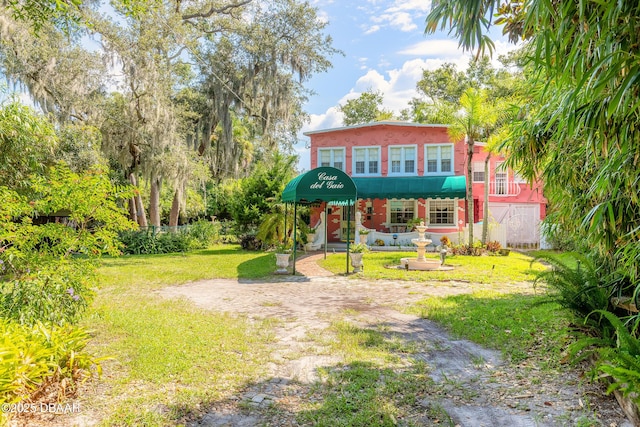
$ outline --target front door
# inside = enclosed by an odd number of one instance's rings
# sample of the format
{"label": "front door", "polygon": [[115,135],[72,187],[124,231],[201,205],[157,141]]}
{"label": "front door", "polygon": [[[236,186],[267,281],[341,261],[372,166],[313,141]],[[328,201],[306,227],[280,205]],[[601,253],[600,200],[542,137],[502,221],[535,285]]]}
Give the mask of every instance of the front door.
{"label": "front door", "polygon": [[[355,207],[341,206],[341,210],[340,237],[340,241],[346,242],[347,229],[349,226],[350,232],[350,240],[354,241],[355,237]],[[349,214],[349,210],[351,213],[350,218],[348,218]]]}

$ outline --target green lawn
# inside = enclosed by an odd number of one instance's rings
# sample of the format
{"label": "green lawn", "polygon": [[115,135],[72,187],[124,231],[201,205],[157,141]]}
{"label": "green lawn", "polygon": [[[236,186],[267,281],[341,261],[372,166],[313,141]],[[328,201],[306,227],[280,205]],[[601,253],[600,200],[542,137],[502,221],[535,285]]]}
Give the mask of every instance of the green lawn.
{"label": "green lawn", "polygon": [[[526,255],[512,251],[509,256],[448,256],[444,265],[453,267],[453,271],[407,271],[400,269],[387,267],[400,265],[400,259],[405,257],[416,258],[417,254],[413,252],[378,252],[372,251],[364,254],[364,272],[354,276],[372,279],[409,280],[415,281],[448,280],[455,280],[486,284],[506,285],[510,283],[533,282],[537,271],[542,271],[545,267],[539,263],[531,264],[532,258]],[[329,254],[326,260],[320,261],[323,267],[337,274],[344,273],[346,268],[345,254]],[[427,254],[427,258],[437,258],[436,254]]]}
{"label": "green lawn", "polygon": [[[167,286],[213,278],[257,278],[270,276],[275,268],[274,254],[242,251],[238,246],[217,246],[210,249],[175,255],[131,256],[104,259],[100,269],[96,299],[83,324],[95,333],[89,347],[96,355],[113,357],[104,363],[104,376],[95,390],[85,395],[83,403],[101,418],[102,425],[135,426],[173,426],[201,416],[214,403],[240,392],[246,385],[264,374],[273,337],[270,320],[251,322],[244,318],[198,309],[186,300],[166,300],[153,292]],[[381,253],[365,253],[365,272],[353,276],[367,279],[468,281],[477,292],[471,295],[427,299],[402,310],[440,322],[454,334],[500,350],[514,363],[527,360],[553,368],[557,366],[561,350],[566,344],[566,317],[561,309],[541,295],[522,294],[523,287],[509,285],[533,280],[534,272],[545,268],[540,264],[531,264],[531,257],[512,252],[509,257],[448,257],[447,265],[456,266],[452,272],[409,272],[384,267],[399,263],[400,257],[414,257],[415,253]],[[324,383],[312,389],[315,403],[302,406],[298,421],[314,425],[356,425],[366,419],[381,420],[371,425],[388,425],[407,412],[418,397],[433,391],[426,366],[420,363],[407,364],[407,355],[415,351],[415,344],[384,335],[384,331],[361,328],[337,317],[326,330],[316,334],[315,340],[332,354],[340,355],[345,362],[322,371]],[[344,273],[345,254],[329,255],[322,265],[337,273]],[[355,401],[350,398],[355,390],[360,390]]]}
{"label": "green lawn", "polygon": [[275,257],[274,253],[242,251],[238,245],[219,245],[205,250],[200,250],[182,254],[173,254],[124,256],[116,258],[105,258],[100,273],[99,283],[101,287],[128,287],[133,283],[138,287],[142,286],[150,290],[160,288],[166,285],[175,285],[197,280],[212,278],[255,278],[268,276],[275,271]]}
{"label": "green lawn", "polygon": [[244,318],[197,309],[186,300],[166,300],[152,292],[163,287],[206,278],[253,278],[267,275],[274,271],[273,254],[243,251],[237,246],[218,246],[211,249],[176,255],[131,256],[105,259],[99,271],[99,288],[94,305],[83,322],[87,328],[94,331],[94,338],[90,344],[90,350],[97,354],[111,356],[111,360],[104,363],[104,383],[109,387],[106,394],[88,396],[86,404],[103,415],[102,425],[171,426],[188,417],[200,416],[210,403],[227,397],[262,374],[268,357],[267,346],[273,338],[267,324],[251,322]]}

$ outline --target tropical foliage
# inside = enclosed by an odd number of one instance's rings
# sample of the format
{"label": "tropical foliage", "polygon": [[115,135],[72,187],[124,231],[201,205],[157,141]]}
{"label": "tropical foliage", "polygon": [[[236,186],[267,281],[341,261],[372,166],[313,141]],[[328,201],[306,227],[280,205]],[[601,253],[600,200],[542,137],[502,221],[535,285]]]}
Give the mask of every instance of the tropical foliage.
{"label": "tropical foliage", "polygon": [[[545,184],[545,193],[550,203],[549,219],[556,227],[570,232],[579,246],[587,249],[600,283],[609,284],[608,293],[629,296],[636,302],[640,289],[640,202],[638,188],[638,160],[640,156],[639,98],[640,60],[637,54],[637,36],[640,29],[640,6],[634,1],[607,2],[562,0],[555,2],[534,1],[501,3],[496,0],[435,1],[427,22],[427,32],[449,26],[464,48],[480,52],[493,50],[493,45],[487,33],[492,24],[504,24],[503,30],[512,41],[523,40],[528,89],[531,99],[522,109],[507,146],[511,154],[510,162],[532,180],[540,178]],[[620,324],[613,320],[614,328],[624,324],[633,340],[637,340],[638,313]],[[578,285],[578,293],[593,293],[586,300],[599,300],[601,289],[590,284]],[[614,365],[624,359],[622,350],[618,347],[606,352]],[[618,378],[616,388],[632,377]],[[635,364],[618,365],[633,372]],[[574,274],[563,269],[557,274],[568,275]],[[492,23],[490,18],[495,12],[496,20]],[[613,314],[605,316],[612,321]]]}

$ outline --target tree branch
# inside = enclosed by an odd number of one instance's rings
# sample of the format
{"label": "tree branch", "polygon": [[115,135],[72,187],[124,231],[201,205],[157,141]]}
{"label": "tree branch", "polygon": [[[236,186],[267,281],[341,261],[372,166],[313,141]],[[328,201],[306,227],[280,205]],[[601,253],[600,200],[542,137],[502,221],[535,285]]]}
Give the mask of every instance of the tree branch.
{"label": "tree branch", "polygon": [[253,0],[241,0],[240,2],[234,3],[218,8],[211,6],[207,12],[201,12],[182,16],[182,20],[189,20],[195,18],[207,18],[214,14],[231,14],[233,11],[233,9],[243,6],[251,2]]}

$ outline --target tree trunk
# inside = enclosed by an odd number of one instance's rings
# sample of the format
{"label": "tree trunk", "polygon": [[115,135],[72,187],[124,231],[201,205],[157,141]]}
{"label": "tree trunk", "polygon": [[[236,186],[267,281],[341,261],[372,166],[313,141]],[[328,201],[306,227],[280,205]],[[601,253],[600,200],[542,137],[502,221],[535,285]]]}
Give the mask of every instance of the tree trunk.
{"label": "tree trunk", "polygon": [[174,196],[170,213],[169,226],[174,227],[178,225],[179,216],[180,212],[180,193],[179,189],[175,189]]}
{"label": "tree trunk", "polygon": [[153,175],[151,179],[150,192],[149,213],[151,225],[159,227],[161,225],[160,218],[160,200],[161,178],[154,176]]}
{"label": "tree trunk", "polygon": [[484,198],[483,213],[482,244],[486,245],[488,233],[488,220],[489,210],[488,206],[489,198],[489,162],[491,157],[491,153],[488,153],[485,160],[484,169]]}
{"label": "tree trunk", "polygon": [[469,238],[468,245],[473,247],[473,242],[474,234],[473,236],[474,215],[473,194],[472,165],[474,144],[474,140],[469,137],[467,144],[468,144],[468,153],[467,176],[467,212],[468,216]]}
{"label": "tree trunk", "polygon": [[139,227],[148,227],[146,216],[146,214],[139,190],[137,187],[138,186],[137,182],[137,178],[134,172],[129,174],[129,179],[131,183],[136,189],[136,193],[134,197],[135,205],[136,216],[135,220],[137,220]]}
{"label": "tree trunk", "polygon": [[137,216],[136,201],[135,196],[129,199],[128,202],[129,217],[131,221],[136,221],[137,223]]}

